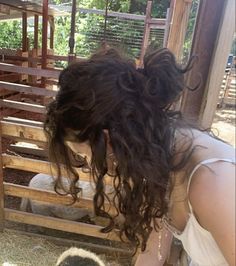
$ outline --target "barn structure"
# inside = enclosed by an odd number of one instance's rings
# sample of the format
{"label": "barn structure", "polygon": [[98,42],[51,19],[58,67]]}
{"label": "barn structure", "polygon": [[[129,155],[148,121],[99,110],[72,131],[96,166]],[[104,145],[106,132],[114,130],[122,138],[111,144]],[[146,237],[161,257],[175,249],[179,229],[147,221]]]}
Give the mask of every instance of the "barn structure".
{"label": "barn structure", "polygon": [[[36,1],[12,0],[0,0],[0,20],[6,20],[18,18],[22,18],[22,46],[15,50],[0,48],[0,99],[1,113],[0,136],[0,230],[4,230],[4,224],[9,221],[34,225],[116,241],[119,241],[118,233],[114,232],[105,234],[100,231],[102,225],[71,221],[56,218],[38,215],[6,207],[6,196],[22,197],[52,203],[66,205],[71,204],[71,196],[62,196],[52,192],[34,189],[15,183],[5,181],[4,173],[5,169],[15,169],[33,173],[41,173],[50,174],[54,172],[46,158],[47,140],[43,130],[43,119],[46,109],[46,104],[51,101],[56,94],[56,87],[59,75],[61,70],[55,67],[54,63],[58,60],[68,62],[84,59],[74,53],[75,15],[79,10],[76,5],[76,0],[72,0],[71,6],[66,9],[60,9],[49,5],[48,0]],[[211,125],[218,101],[218,97],[227,59],[233,39],[234,29],[234,0],[200,0],[193,38],[191,54],[198,54],[198,61],[187,77],[187,84],[193,87],[200,81],[196,79],[196,72],[201,76],[201,83],[198,90],[186,92],[178,106],[188,118],[195,120],[202,126],[208,129]],[[183,45],[188,23],[192,0],[171,0],[170,6],[167,12],[166,18],[151,18],[152,1],[147,0],[146,16],[112,12],[108,10],[80,10],[82,12],[92,12],[105,16],[103,41],[109,39],[109,31],[105,22],[114,18],[137,21],[142,21],[142,34],[137,47],[140,51],[137,61],[141,66],[144,54],[150,42],[150,36],[157,33],[161,39],[161,46],[166,47],[173,51],[177,58],[181,60]],[[71,30],[68,48],[68,54],[63,56],[54,54],[54,17],[65,14],[71,13]],[[27,21],[30,17],[34,20],[34,47],[30,49],[27,34]],[[82,198],[74,206],[92,209],[93,204],[92,198]],[[87,182],[91,181],[89,175],[77,169],[80,173],[81,180]],[[42,19],[42,42],[39,47],[39,19]],[[106,184],[112,184],[111,179],[107,176]],[[5,139],[9,139],[10,146],[5,146]],[[31,145],[19,144],[23,142]]]}

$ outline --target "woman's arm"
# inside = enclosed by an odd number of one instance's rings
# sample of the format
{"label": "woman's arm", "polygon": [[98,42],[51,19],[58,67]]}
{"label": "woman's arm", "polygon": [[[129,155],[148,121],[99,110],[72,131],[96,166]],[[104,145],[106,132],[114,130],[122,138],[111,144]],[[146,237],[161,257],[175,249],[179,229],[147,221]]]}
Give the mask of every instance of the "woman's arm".
{"label": "woman's arm", "polygon": [[235,265],[235,168],[233,164],[222,162],[217,162],[209,166],[212,171],[204,167],[198,170],[191,183],[189,197],[194,210],[194,212],[201,226],[210,232],[217,243],[225,258],[229,265]]}
{"label": "woman's arm", "polygon": [[138,257],[136,261],[135,266],[162,266],[168,257],[172,240],[172,234],[164,228],[158,232],[157,233],[154,229],[152,232],[148,240],[146,250],[138,255]]}

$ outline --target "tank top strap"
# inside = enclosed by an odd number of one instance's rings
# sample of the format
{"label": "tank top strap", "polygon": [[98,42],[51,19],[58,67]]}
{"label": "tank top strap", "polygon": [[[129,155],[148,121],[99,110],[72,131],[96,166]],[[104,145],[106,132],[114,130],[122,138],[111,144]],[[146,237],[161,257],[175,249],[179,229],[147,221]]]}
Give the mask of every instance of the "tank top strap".
{"label": "tank top strap", "polygon": [[[231,159],[215,158],[210,158],[212,159],[207,159],[202,161],[195,166],[190,175],[188,180],[187,189],[187,195],[189,194],[189,190],[192,178],[196,171],[203,165],[205,165],[219,161],[229,162],[235,164],[236,164],[235,158]],[[190,211],[190,213],[193,213],[193,209],[189,200],[189,196],[188,198],[188,204]]]}

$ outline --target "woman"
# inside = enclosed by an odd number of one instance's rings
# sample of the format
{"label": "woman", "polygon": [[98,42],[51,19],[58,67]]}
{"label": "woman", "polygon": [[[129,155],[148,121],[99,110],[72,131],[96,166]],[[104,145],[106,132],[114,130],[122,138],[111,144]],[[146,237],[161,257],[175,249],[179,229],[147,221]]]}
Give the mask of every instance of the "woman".
{"label": "woman", "polygon": [[[121,237],[125,237],[137,247],[141,247],[142,252],[138,257],[136,266],[162,265],[167,257],[171,240],[170,233],[181,240],[185,249],[192,260],[192,265],[234,265],[235,255],[234,206],[235,202],[234,151],[232,147],[195,128],[188,126],[183,120],[180,113],[173,111],[170,107],[180,96],[184,88],[184,74],[190,67],[180,68],[176,63],[174,56],[166,49],[150,53],[144,58],[144,69],[137,69],[133,63],[120,55],[113,48],[96,54],[86,61],[72,64],[61,73],[59,80],[60,89],[56,98],[49,107],[45,124],[45,128],[49,136],[49,149],[52,160],[59,166],[60,162],[64,163],[72,174],[70,192],[76,198],[76,183],[79,177],[72,169],[70,160],[71,149],[82,160],[81,168],[89,163],[96,186],[94,198],[94,206],[96,214],[110,218],[110,224],[104,229],[105,233],[115,227],[115,218],[105,211],[104,200],[109,199],[104,191],[104,176],[108,174],[114,177],[114,196],[110,202],[117,208],[117,215],[122,215],[124,220],[121,227]],[[58,176],[58,185],[60,185],[60,170]]]}

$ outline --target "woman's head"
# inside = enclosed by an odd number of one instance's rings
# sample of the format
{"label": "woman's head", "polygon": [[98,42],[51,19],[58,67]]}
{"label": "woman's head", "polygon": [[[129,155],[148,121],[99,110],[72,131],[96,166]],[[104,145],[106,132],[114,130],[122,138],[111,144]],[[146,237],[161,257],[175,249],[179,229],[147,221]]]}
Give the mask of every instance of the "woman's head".
{"label": "woman's head", "polygon": [[132,242],[139,245],[140,239],[144,247],[151,229],[151,222],[153,218],[162,217],[167,209],[165,197],[170,174],[173,169],[172,155],[173,136],[175,128],[176,114],[168,108],[180,95],[184,87],[183,76],[187,69],[183,69],[177,66],[173,55],[166,49],[153,52],[144,57],[144,69],[137,69],[134,63],[123,57],[113,49],[109,50],[95,54],[89,60],[72,64],[62,71],[59,80],[59,91],[56,98],[49,107],[45,124],[45,128],[49,136],[49,149],[52,160],[58,165],[62,161],[74,175],[70,192],[76,197],[75,184],[79,177],[73,170],[70,153],[66,141],[72,141],[77,143],[78,152],[84,158],[89,156],[84,153],[85,145],[90,156],[89,162],[84,162],[91,166],[92,172],[96,185],[96,192],[94,196],[95,212],[99,215],[110,217],[111,221],[109,229],[113,226],[113,219],[104,210],[104,201],[106,197],[104,190],[104,175],[109,174],[109,163],[110,153],[115,161],[114,180],[115,195],[112,204],[117,208],[118,214],[122,214],[125,219],[121,232]]}

